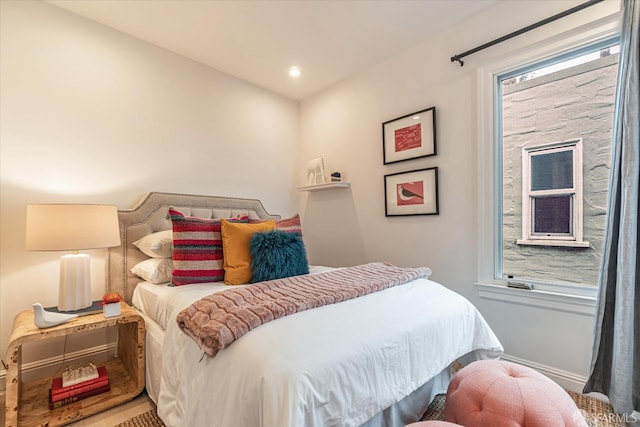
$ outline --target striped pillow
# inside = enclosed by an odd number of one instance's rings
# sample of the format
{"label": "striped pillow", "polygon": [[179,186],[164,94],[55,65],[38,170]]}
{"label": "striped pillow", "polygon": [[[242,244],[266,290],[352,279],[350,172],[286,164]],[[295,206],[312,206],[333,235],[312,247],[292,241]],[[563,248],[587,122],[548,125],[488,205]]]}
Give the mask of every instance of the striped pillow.
{"label": "striped pillow", "polygon": [[[290,218],[284,219],[276,220],[276,230],[284,231],[289,232],[295,233],[302,237],[302,231],[300,218],[298,213]],[[250,219],[249,222],[252,223],[258,223],[265,222],[265,220],[257,219]]]}
{"label": "striped pillow", "polygon": [[[181,212],[171,206],[167,212],[172,223],[173,237],[173,249],[172,256],[174,267],[172,278],[172,283],[177,286],[195,283],[217,282],[224,281],[224,269],[220,219],[207,219],[192,217],[187,217]],[[230,222],[248,223],[248,216],[244,215],[234,218],[229,218]]]}

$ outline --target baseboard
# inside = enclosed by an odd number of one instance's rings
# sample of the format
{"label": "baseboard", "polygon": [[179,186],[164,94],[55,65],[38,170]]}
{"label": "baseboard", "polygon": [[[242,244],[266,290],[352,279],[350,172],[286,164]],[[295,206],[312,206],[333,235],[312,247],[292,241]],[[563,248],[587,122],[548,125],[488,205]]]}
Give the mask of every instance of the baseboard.
{"label": "baseboard", "polygon": [[[501,359],[511,362],[517,363],[531,368],[539,372],[553,380],[565,389],[571,391],[578,393],[581,393],[588,378],[584,376],[550,366],[538,363],[525,359],[514,356],[503,354]],[[599,398],[601,400],[605,399]]]}
{"label": "baseboard", "polygon": [[[35,361],[23,364],[22,375],[24,379],[52,376],[61,371],[63,366],[83,364],[92,361],[99,363],[113,357],[117,349],[117,342],[105,344],[73,352],[68,353],[54,357]],[[6,377],[7,371],[3,368],[0,372],[0,392],[6,391]]]}

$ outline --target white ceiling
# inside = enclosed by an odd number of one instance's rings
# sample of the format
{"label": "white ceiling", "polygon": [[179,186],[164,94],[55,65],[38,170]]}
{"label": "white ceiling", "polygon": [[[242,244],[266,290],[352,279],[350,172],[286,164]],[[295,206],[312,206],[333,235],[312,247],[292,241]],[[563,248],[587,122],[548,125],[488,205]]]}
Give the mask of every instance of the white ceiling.
{"label": "white ceiling", "polygon": [[[295,100],[301,100],[347,77],[365,69],[428,38],[432,35],[473,15],[497,3],[497,0],[227,0],[47,0],[53,4],[90,19]],[[297,79],[290,78],[287,73],[291,65],[299,66],[303,74]]]}

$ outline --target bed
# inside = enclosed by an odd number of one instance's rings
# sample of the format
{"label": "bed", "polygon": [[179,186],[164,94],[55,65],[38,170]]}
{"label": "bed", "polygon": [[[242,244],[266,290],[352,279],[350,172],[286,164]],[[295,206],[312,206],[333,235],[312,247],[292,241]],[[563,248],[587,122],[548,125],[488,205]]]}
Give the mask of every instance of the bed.
{"label": "bed", "polygon": [[[188,216],[203,218],[227,218],[243,215],[253,220],[281,220],[280,216],[268,214],[259,200],[150,192],[132,209],[118,212],[123,245],[109,250],[108,265],[109,292],[117,292],[143,315],[146,326],[146,390],[158,407],[158,413],[167,426],[273,427],[358,426],[403,426],[420,418],[435,395],[445,391],[450,379],[450,365],[456,361],[464,365],[474,360],[500,357],[504,349],[478,311],[464,298],[424,276],[401,285],[348,300],[303,311],[268,322],[252,330],[212,357],[205,354],[197,342],[180,329],[175,317],[201,298],[231,288],[223,283],[199,283],[174,287],[146,282],[130,270],[149,258],[134,244],[144,237],[172,228],[166,213],[171,205]],[[325,277],[340,269],[310,265],[309,276]]]}

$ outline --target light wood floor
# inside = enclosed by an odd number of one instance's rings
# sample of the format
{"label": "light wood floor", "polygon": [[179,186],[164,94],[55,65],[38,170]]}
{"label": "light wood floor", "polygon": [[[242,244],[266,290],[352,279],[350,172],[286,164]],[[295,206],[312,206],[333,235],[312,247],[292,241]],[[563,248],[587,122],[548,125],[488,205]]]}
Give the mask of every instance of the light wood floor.
{"label": "light wood floor", "polygon": [[[75,427],[112,427],[136,416],[144,413],[151,409],[155,408],[153,401],[149,398],[145,391],[139,396],[131,401],[76,422],[68,425]],[[3,391],[0,395],[0,426],[5,425],[4,419],[5,407],[5,395]]]}

